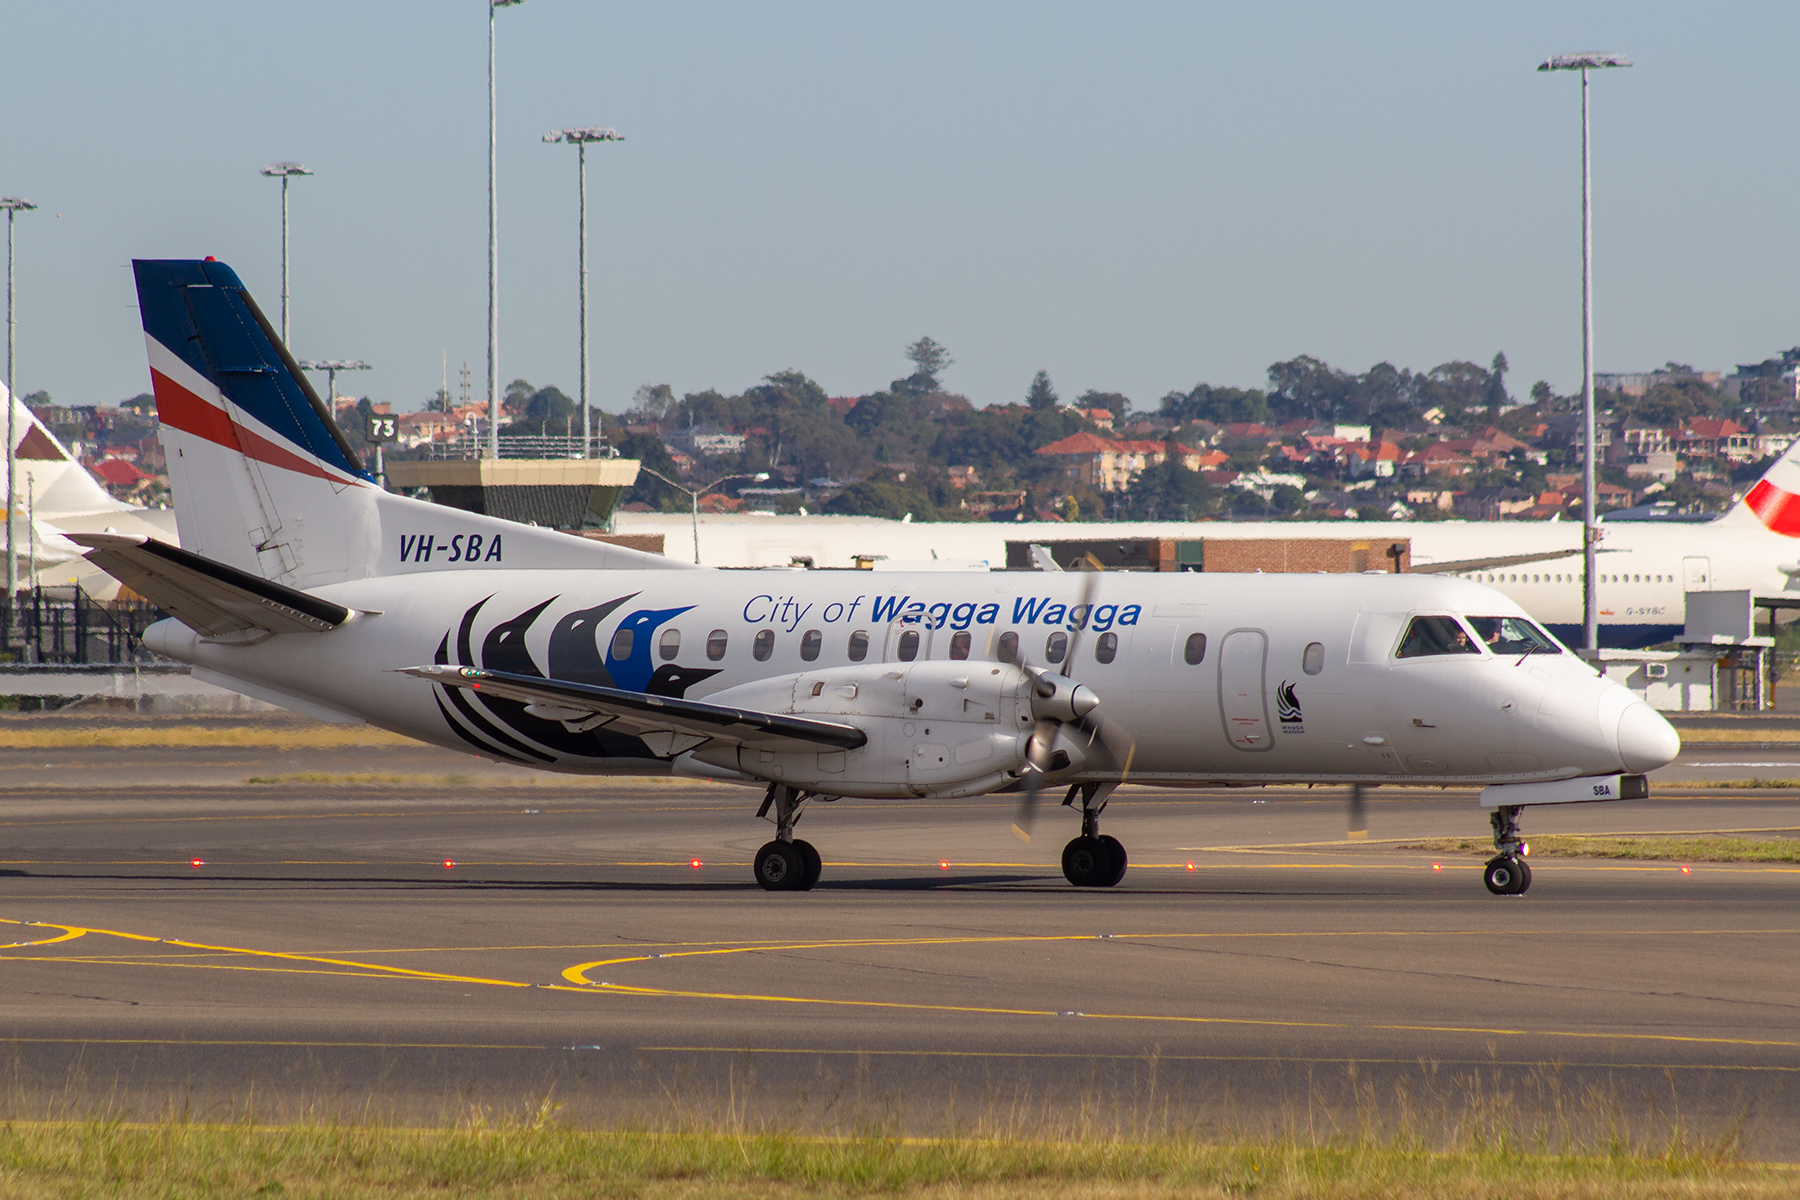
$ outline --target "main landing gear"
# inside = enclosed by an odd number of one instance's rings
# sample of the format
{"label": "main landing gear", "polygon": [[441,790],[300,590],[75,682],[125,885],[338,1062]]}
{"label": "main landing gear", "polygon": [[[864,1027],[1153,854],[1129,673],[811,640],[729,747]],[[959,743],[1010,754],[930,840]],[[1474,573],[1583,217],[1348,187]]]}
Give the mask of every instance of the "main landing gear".
{"label": "main landing gear", "polygon": [[1126,850],[1118,840],[1098,833],[1098,819],[1117,783],[1091,783],[1072,786],[1062,804],[1071,807],[1079,795],[1082,807],[1082,833],[1065,846],[1062,856],[1062,867],[1066,878],[1077,887],[1111,887],[1120,882],[1126,873],[1128,862]]}
{"label": "main landing gear", "polygon": [[[800,816],[803,805],[816,795],[777,783],[771,784],[757,815],[765,819],[773,807],[775,811],[776,838],[757,850],[753,866],[756,881],[767,891],[811,890],[820,878],[823,863],[818,852],[808,841],[794,839],[793,829]],[[836,797],[821,797],[828,801]]]}
{"label": "main landing gear", "polygon": [[1518,826],[1519,806],[1503,806],[1495,809],[1491,815],[1495,845],[1499,853],[1485,864],[1483,880],[1488,890],[1495,895],[1521,895],[1529,889],[1532,876],[1526,857],[1529,848],[1522,839]]}

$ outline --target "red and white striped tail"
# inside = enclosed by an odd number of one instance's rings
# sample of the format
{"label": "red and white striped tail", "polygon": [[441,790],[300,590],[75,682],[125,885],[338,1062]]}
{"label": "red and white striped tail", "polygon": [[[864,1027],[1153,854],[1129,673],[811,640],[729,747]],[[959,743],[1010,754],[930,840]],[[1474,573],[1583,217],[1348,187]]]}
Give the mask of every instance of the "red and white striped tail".
{"label": "red and white striped tail", "polygon": [[1728,516],[1744,519],[1740,510],[1745,510],[1770,531],[1787,537],[1800,538],[1800,440],[1797,440],[1772,466]]}

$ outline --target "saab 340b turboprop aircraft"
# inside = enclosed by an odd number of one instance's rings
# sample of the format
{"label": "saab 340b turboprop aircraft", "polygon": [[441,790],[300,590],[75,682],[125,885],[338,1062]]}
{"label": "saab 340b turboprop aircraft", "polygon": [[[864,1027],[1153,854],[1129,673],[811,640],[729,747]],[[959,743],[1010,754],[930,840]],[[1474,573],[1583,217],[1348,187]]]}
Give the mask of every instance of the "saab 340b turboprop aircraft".
{"label": "saab 340b turboprop aircraft", "polygon": [[1064,850],[1063,871],[1075,885],[1112,886],[1125,874],[1126,849],[1097,828],[1106,800],[1124,781],[1171,785],[1410,782],[1483,785],[1498,850],[1484,876],[1491,892],[1522,893],[1531,881],[1517,819],[1523,806],[1644,796],[1644,774],[1673,760],[1680,741],[1663,717],[1571,655],[1504,595],[1470,580],[1417,576],[716,571],[389,494],[376,486],[234,272],[211,260],[134,263],[182,546],[135,535],[76,533],[94,562],[172,614],[144,636],[152,650],[193,665],[197,677],[331,721],[371,723],[427,742],[518,764],[577,773],[675,772],[761,784],[777,833],[755,856],[755,879],[770,890],[811,888],[821,857],[793,831],[808,800],[847,797],[931,800],[1012,791],[1022,795],[1021,826],[1047,787],[1080,804],[1081,832]]}

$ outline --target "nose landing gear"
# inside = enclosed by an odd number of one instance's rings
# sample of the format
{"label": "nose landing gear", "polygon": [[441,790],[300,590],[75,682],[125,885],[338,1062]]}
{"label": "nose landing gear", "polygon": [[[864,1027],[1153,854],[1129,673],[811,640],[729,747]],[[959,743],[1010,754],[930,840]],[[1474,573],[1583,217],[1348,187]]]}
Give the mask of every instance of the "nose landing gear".
{"label": "nose landing gear", "polygon": [[794,839],[793,830],[804,804],[814,795],[780,784],[771,784],[758,813],[758,818],[766,818],[771,808],[775,809],[777,830],[776,839],[767,843],[757,851],[752,870],[758,884],[766,890],[811,890],[821,876],[822,861],[818,851],[807,841]]}
{"label": "nose landing gear", "polygon": [[1525,859],[1528,849],[1520,834],[1517,820],[1520,808],[1516,806],[1501,806],[1491,813],[1495,847],[1500,852],[1485,865],[1483,879],[1488,890],[1495,895],[1521,895],[1530,888],[1531,871]]}
{"label": "nose landing gear", "polygon": [[1082,805],[1082,833],[1065,846],[1062,857],[1063,871],[1069,882],[1079,887],[1114,887],[1125,875],[1128,863],[1127,851],[1116,838],[1098,834],[1098,819],[1117,783],[1072,785],[1062,804],[1070,807],[1079,795]]}

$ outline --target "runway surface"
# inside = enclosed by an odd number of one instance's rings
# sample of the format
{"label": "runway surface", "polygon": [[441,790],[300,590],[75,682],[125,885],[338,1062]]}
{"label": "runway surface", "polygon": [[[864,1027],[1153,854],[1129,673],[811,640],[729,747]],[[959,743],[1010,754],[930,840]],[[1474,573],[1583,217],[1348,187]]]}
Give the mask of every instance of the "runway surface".
{"label": "runway surface", "polygon": [[[571,1120],[661,1119],[734,1110],[806,1125],[885,1124],[921,1130],[1055,1118],[1086,1123],[1174,1116],[1217,1129],[1343,1128],[1368,1119],[1446,1127],[1483,1119],[1652,1130],[1672,1119],[1693,1133],[1742,1129],[1752,1155],[1800,1160],[1800,868],[1540,860],[1529,896],[1496,899],[1480,886],[1480,856],[1433,858],[1396,840],[1488,834],[1472,793],[1381,788],[1369,806],[1370,842],[1346,843],[1344,796],[1326,791],[1121,791],[1103,825],[1129,847],[1134,865],[1118,889],[1080,892],[1061,879],[1057,856],[1076,819],[1050,804],[1029,846],[1009,832],[1015,801],[845,802],[810,809],[800,827],[827,862],[817,891],[767,894],[751,883],[748,860],[772,827],[753,818],[758,796],[745,788],[672,781],[441,781],[468,760],[408,749],[415,782],[243,784],[294,773],[291,754],[256,748],[182,751],[200,786],[167,784],[183,767],[175,751],[69,751],[52,777],[25,778],[30,751],[0,754],[0,1015],[8,1112],[380,1115],[430,1121],[529,1115],[547,1102]],[[1735,829],[1800,834],[1799,793],[1660,789],[1650,801],[1528,811],[1527,834]],[[378,769],[388,750],[307,751],[306,771],[342,778]]]}

